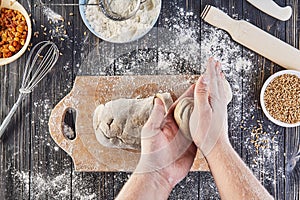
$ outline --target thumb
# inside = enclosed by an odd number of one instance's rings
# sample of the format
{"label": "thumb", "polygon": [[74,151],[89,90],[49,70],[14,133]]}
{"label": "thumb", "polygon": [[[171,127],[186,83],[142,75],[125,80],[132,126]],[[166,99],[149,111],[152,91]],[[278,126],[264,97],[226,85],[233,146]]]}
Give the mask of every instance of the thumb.
{"label": "thumb", "polygon": [[201,107],[203,106],[207,106],[209,104],[208,99],[209,95],[208,88],[208,82],[209,84],[208,76],[204,75],[202,75],[198,80],[196,84],[194,93],[196,104]]}
{"label": "thumb", "polygon": [[165,115],[165,108],[163,103],[159,98],[155,98],[154,101],[154,105],[148,120],[145,125],[147,127],[153,130],[154,129],[159,129],[164,119]]}

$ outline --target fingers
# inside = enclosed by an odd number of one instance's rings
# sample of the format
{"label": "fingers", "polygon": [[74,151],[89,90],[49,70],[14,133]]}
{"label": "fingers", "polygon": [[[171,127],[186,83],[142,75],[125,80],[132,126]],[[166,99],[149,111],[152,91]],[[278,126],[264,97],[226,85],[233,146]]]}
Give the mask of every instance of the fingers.
{"label": "fingers", "polygon": [[162,124],[164,120],[165,114],[165,110],[163,102],[158,98],[155,98],[154,101],[154,105],[150,115],[147,121],[142,128],[141,137],[142,142],[147,139],[151,138],[160,133]]}
{"label": "fingers", "polygon": [[176,102],[177,102],[186,97],[193,97],[194,93],[195,84],[192,84],[182,95],[178,98]]}
{"label": "fingers", "polygon": [[198,79],[198,80],[196,84],[194,93],[195,99],[195,104],[199,106],[199,108],[209,106],[209,100],[208,81],[207,76],[203,75]]}
{"label": "fingers", "polygon": [[178,99],[174,102],[170,108],[169,108],[167,116],[168,115],[173,115],[173,112],[176,106],[180,100],[186,97],[193,97],[194,95],[195,84],[192,84]]}
{"label": "fingers", "polygon": [[157,98],[154,99],[154,104],[153,109],[150,116],[148,122],[156,124],[154,123],[160,122],[160,123],[164,120],[165,112],[165,108],[163,103],[161,99]]}
{"label": "fingers", "polygon": [[165,115],[165,110],[163,102],[158,98],[155,98],[154,101],[154,105],[151,113],[148,120],[145,125],[145,127],[147,127],[153,130],[160,128],[162,122],[163,122]]}
{"label": "fingers", "polygon": [[216,61],[215,62],[214,58],[210,57],[212,58],[209,58],[207,65],[206,73],[208,74],[211,79],[211,80],[215,80],[216,78],[216,69],[217,63],[220,63]]}
{"label": "fingers", "polygon": [[[230,93],[228,98],[226,95],[225,85],[227,88],[228,86],[228,82],[227,82],[223,73],[221,69],[221,63],[217,61],[218,62],[215,62],[214,66],[210,65],[207,66],[209,67],[208,69],[210,72],[211,79],[214,80],[209,88],[210,88],[210,93],[211,97],[225,102],[227,103],[231,100]],[[215,61],[210,61],[213,62]],[[214,72],[211,72],[212,71]]]}
{"label": "fingers", "polygon": [[208,76],[210,81],[209,87],[210,95],[213,98],[219,99],[219,94],[218,79],[220,75],[221,71],[221,63],[217,61],[216,61],[212,58],[211,57],[208,61],[207,66],[206,76]]}

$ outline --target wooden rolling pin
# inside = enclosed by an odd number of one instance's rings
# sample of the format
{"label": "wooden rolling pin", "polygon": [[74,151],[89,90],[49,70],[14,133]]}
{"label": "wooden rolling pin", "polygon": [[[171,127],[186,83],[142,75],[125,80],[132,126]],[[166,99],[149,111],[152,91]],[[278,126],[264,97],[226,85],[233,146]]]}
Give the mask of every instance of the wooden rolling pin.
{"label": "wooden rolling pin", "polygon": [[281,66],[287,69],[296,70],[300,71],[300,51],[292,46],[284,42],[279,39],[255,26],[250,23],[243,20],[235,20],[231,18],[226,14],[222,11],[212,6],[207,5],[201,14],[201,18],[210,24],[226,31],[231,35],[232,39],[241,44],[252,50],[276,63]]}

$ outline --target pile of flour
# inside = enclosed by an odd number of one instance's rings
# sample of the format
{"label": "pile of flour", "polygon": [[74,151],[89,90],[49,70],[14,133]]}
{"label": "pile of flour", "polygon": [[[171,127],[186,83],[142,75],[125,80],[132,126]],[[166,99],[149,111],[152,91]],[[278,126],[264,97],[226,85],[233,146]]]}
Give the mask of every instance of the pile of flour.
{"label": "pile of flour", "polygon": [[[159,15],[161,7],[161,0],[148,0],[141,4],[140,8],[137,12],[135,16],[127,20],[123,21],[115,21],[108,18],[103,14],[99,6],[86,6],[85,14],[86,18],[90,25],[94,30],[97,33],[104,39],[104,37],[107,41],[119,43],[125,42],[129,42],[137,39],[148,32],[152,27],[155,23]],[[97,4],[99,0],[89,0],[87,4]],[[118,4],[123,7],[125,11],[129,8],[125,8],[126,0],[125,3]]]}
{"label": "pile of flour", "polygon": [[106,2],[111,4],[109,6],[113,13],[117,13],[120,16],[127,16],[131,15],[131,14],[135,9],[138,4],[139,4],[139,0],[132,0],[128,1],[120,0],[111,0]]}

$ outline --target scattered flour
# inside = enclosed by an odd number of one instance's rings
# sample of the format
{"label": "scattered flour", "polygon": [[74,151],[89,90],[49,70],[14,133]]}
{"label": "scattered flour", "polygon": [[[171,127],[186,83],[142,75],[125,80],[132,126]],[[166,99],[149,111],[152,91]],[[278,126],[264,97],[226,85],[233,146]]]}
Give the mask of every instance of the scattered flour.
{"label": "scattered flour", "polygon": [[[137,49],[135,44],[130,45],[126,48],[118,50],[108,54],[101,50],[107,48],[106,43],[102,42],[86,56],[85,68],[80,71],[84,74],[111,75],[145,75],[168,74],[172,75],[181,74],[200,74],[204,72],[206,68],[206,63],[209,57],[213,56],[222,63],[222,69],[232,88],[234,98],[232,103],[229,106],[229,119],[231,139],[232,143],[243,153],[247,153],[248,164],[257,177],[264,177],[265,186],[271,191],[278,179],[284,177],[284,164],[276,164],[284,150],[280,148],[280,143],[283,142],[283,134],[281,133],[268,123],[261,120],[262,116],[252,117],[260,108],[257,94],[260,88],[256,86],[257,79],[261,75],[258,68],[253,62],[255,55],[250,51],[233,41],[227,33],[219,29],[217,29],[199,20],[199,17],[191,12],[186,12],[181,8],[176,7],[178,16],[174,17],[165,17],[161,19],[164,25],[151,32],[147,37],[139,41],[140,47]],[[262,133],[255,143],[252,142],[255,136],[252,131],[260,125],[262,125]],[[268,144],[258,150],[253,144],[260,144],[268,142]],[[95,64],[99,67],[95,70]],[[156,34],[158,34],[158,43],[157,41]],[[273,166],[277,166],[276,171]],[[213,183],[211,187],[216,187]]]}
{"label": "scattered flour", "polygon": [[73,178],[71,183],[69,176],[71,176],[70,172],[66,171],[61,174],[54,176],[50,176],[43,174],[37,174],[29,175],[29,172],[12,172],[15,179],[19,180],[19,184],[23,185],[24,190],[23,192],[28,198],[30,197],[33,199],[43,199],[46,197],[53,199],[69,199],[88,200],[92,200],[97,199],[97,195],[94,193],[90,193],[89,189],[82,179],[84,179],[75,172],[72,175]]}
{"label": "scattered flour", "polygon": [[[141,4],[140,8],[137,12],[135,16],[127,20],[123,21],[115,21],[107,18],[102,12],[99,6],[86,6],[85,12],[86,18],[92,28],[101,38],[111,42],[121,43],[128,42],[132,41],[137,39],[148,32],[152,28],[156,21],[159,15],[161,7],[161,0],[147,0],[145,3]],[[97,4],[97,0],[89,0],[87,4]]]}
{"label": "scattered flour", "polygon": [[[282,150],[279,145],[282,140],[282,135],[276,130],[263,121],[257,122],[258,117],[252,118],[256,111],[259,107],[256,98],[253,94],[256,88],[254,76],[259,74],[258,70],[252,62],[253,54],[243,48],[232,40],[228,34],[207,24],[200,21],[198,16],[191,12],[185,12],[183,9],[176,7],[178,16],[162,18],[164,26],[151,31],[147,37],[139,41],[139,48],[136,47],[136,43],[110,51],[106,42],[97,43],[92,51],[87,55],[82,54],[83,63],[78,70],[78,75],[145,75],[168,74],[172,75],[179,74],[200,74],[204,72],[207,59],[212,56],[221,61],[223,70],[233,90],[233,103],[229,106],[230,124],[230,133],[236,133],[231,136],[231,140],[236,146],[240,145],[244,152],[247,152],[251,170],[254,172],[257,177],[264,177],[264,181],[268,181],[270,187],[276,185],[276,180],[284,176],[284,166],[278,166],[276,174],[274,174],[274,168]],[[46,190],[37,191],[36,196],[40,195],[44,192],[52,194],[50,190],[57,187],[57,197],[67,199],[71,189],[63,186],[70,184],[66,182],[70,174],[69,172],[51,178],[42,176],[41,174],[34,175],[32,179],[32,183],[35,188],[41,185],[46,187]],[[263,143],[266,141],[270,144],[256,152],[257,150],[251,141],[256,137],[253,134],[253,130],[259,127],[260,122],[263,126],[263,131],[267,134],[262,134],[256,143]],[[77,192],[84,189],[78,184],[74,184],[76,185],[72,192],[80,199],[96,199],[96,194],[88,191],[93,187],[85,186],[87,193]],[[34,106],[44,108],[46,113],[40,120],[41,124],[46,124],[46,118],[49,114],[49,109],[47,100],[44,102],[37,102]],[[208,194],[217,189],[211,178],[208,189],[201,185],[201,193]],[[47,135],[40,135],[36,139],[48,144]],[[69,71],[69,63],[66,63],[64,70]],[[179,195],[175,190],[173,197],[176,199]],[[26,183],[28,174],[25,173],[25,179],[21,179]],[[190,191],[191,194],[197,194],[199,191]],[[242,134],[243,140],[242,144],[239,143]],[[59,147],[55,146],[53,150],[57,151]],[[180,23],[174,19],[180,18]],[[218,199],[217,191],[214,197]],[[157,43],[156,33],[159,35]],[[84,42],[90,42],[87,38]],[[193,173],[190,181],[193,181]],[[263,164],[264,168],[260,168]],[[179,187],[183,187],[182,183]]]}
{"label": "scattered flour", "polygon": [[51,21],[55,23],[59,23],[59,22],[64,20],[63,16],[62,18],[62,15],[59,14],[54,11],[50,8],[46,6],[41,2],[40,1],[42,9],[44,15],[47,17],[48,21]]}
{"label": "scattered flour", "polygon": [[[34,102],[33,103],[35,109],[38,109],[42,111],[40,115],[36,116],[38,117],[38,121],[36,120],[31,122],[33,123],[33,124],[38,122],[39,123],[42,125],[43,125],[47,126],[50,114],[52,110],[52,106],[53,106],[50,100],[51,99],[41,99]],[[46,97],[46,94],[45,95]]]}
{"label": "scattered flour", "polygon": [[[235,144],[240,141],[241,133],[243,137],[243,143],[234,145],[242,147],[247,154],[251,168],[257,177],[262,177],[276,188],[276,180],[284,176],[284,166],[276,168],[278,174],[274,174],[274,166],[278,164],[278,158],[283,151],[280,147],[280,142],[284,142],[282,134],[275,134],[279,131],[262,121],[258,122],[259,117],[251,118],[258,108],[256,99],[252,94],[256,87],[252,76],[258,74],[258,70],[251,61],[253,54],[231,40],[230,36],[223,31],[212,27],[200,21],[198,16],[191,12],[186,12],[180,8],[176,7],[178,16],[172,17],[163,17],[165,26],[152,31],[146,38],[140,41],[140,46],[138,50],[135,44],[127,48],[110,51],[106,42],[95,44],[95,48],[87,55],[82,55],[83,64],[78,69],[78,75],[139,75],[148,74],[152,75],[159,74],[200,74],[204,72],[207,59],[212,56],[221,61],[223,70],[233,89],[234,103],[230,105],[229,112],[231,122],[230,131],[238,134],[232,135],[231,140]],[[72,189],[73,199],[97,199],[97,195],[92,190],[93,186],[87,184],[81,177],[81,173],[67,171],[55,176],[49,176],[44,174],[34,173],[39,170],[33,170],[30,180],[29,172],[14,172],[14,175],[24,187],[25,193],[29,194],[29,185],[32,190],[30,195],[35,199],[41,199],[46,194],[53,195],[53,199],[71,199],[70,194]],[[47,148],[53,148],[53,152],[57,152],[59,148],[53,142],[48,132],[44,131],[42,135],[35,135],[33,139],[33,156],[38,156],[40,152],[36,152],[42,144]],[[51,109],[53,106],[49,99],[34,102],[35,109],[43,109],[45,114],[37,117],[37,119],[33,124],[37,123],[46,129]],[[201,174],[204,183],[200,188],[202,194],[218,199],[218,194],[210,194],[210,191],[217,191],[212,178]],[[255,138],[253,131],[261,122],[265,133],[257,141],[261,143],[268,142],[268,148],[260,148],[258,152],[251,141]],[[189,194],[198,193],[198,186],[190,189]],[[195,173],[191,173],[189,183],[197,179]],[[68,85],[63,94],[58,94],[61,99],[72,86]],[[112,180],[119,178],[123,180],[119,173],[114,173]],[[70,63],[66,63],[64,70],[70,73]],[[113,187],[113,184],[106,180],[104,184],[108,188]],[[178,199],[178,195],[175,191],[172,199]],[[157,32],[159,36],[159,43],[156,37]],[[71,183],[69,176],[74,177]],[[178,188],[184,187],[182,182]],[[83,42],[90,44],[88,39]],[[53,21],[59,20],[59,15]],[[212,180],[207,184],[207,178]],[[111,176],[107,174],[97,176]],[[112,39],[118,37],[111,35]],[[180,22],[175,20],[180,17]],[[104,26],[109,27],[109,22]],[[58,166],[49,166],[54,168]]]}
{"label": "scattered flour", "polygon": [[68,139],[74,139],[75,137],[75,133],[72,128],[68,125],[64,123],[63,124],[63,132]]}

